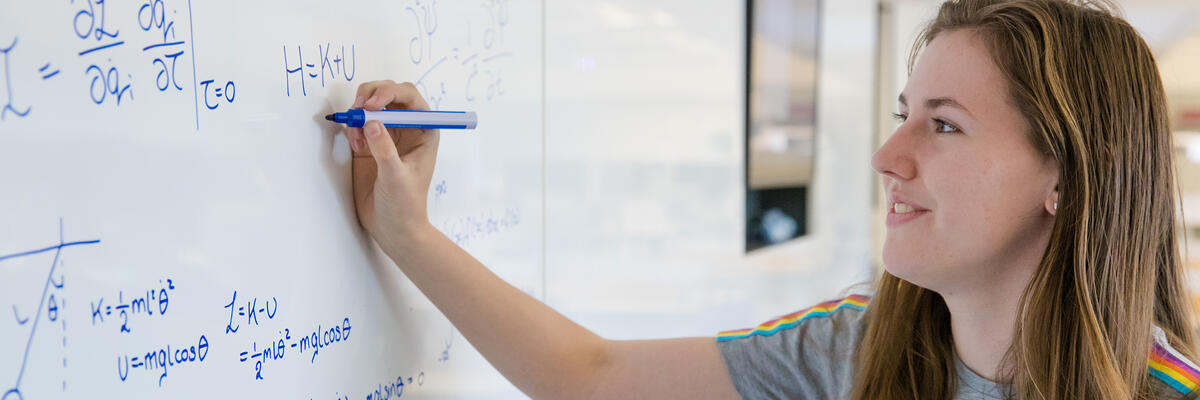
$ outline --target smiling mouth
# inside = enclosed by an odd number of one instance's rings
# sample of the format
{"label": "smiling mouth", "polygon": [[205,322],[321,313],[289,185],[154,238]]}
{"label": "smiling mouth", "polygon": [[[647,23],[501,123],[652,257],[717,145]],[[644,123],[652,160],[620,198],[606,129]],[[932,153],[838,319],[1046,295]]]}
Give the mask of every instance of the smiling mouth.
{"label": "smiling mouth", "polygon": [[926,212],[931,210],[922,208],[906,203],[902,201],[894,201],[888,209],[888,214],[899,214]]}
{"label": "smiling mouth", "polygon": [[897,202],[893,204],[888,213],[886,222],[888,226],[896,226],[908,222],[929,212],[929,210],[921,209],[917,209],[909,204]]}

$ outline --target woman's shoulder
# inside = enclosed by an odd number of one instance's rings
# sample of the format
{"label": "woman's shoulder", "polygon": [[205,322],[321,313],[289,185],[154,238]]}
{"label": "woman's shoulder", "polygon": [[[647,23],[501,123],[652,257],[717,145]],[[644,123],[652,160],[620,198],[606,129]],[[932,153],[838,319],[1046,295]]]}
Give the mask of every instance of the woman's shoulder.
{"label": "woman's shoulder", "polygon": [[834,330],[840,328],[856,328],[861,324],[862,316],[870,300],[870,296],[861,294],[855,294],[842,298],[824,302],[773,319],[760,324],[752,328],[733,330],[720,332],[717,336],[717,340],[721,342],[743,339],[759,336],[772,336],[782,332],[799,329],[816,323]]}
{"label": "woman's shoulder", "polygon": [[853,358],[863,324],[863,315],[870,298],[864,295],[853,295],[825,302],[767,321],[752,328],[721,332],[717,337],[717,344],[736,389],[745,398],[846,398],[853,384]]}
{"label": "woman's shoulder", "polygon": [[[1178,398],[1191,393],[1200,386],[1200,369],[1194,361],[1188,358],[1171,345],[1165,332],[1157,326],[1154,328],[1154,343],[1148,363],[1148,372],[1160,398]],[[1196,396],[1188,396],[1185,398],[1193,398]]]}

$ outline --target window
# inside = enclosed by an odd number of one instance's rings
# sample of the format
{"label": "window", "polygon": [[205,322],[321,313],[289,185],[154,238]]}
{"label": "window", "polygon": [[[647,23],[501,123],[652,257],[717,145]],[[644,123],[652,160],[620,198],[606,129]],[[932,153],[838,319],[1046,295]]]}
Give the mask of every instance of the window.
{"label": "window", "polygon": [[746,251],[787,241],[804,235],[808,230],[808,196],[814,174],[817,65],[817,41],[819,17],[819,0],[749,0],[747,16],[746,176]]}

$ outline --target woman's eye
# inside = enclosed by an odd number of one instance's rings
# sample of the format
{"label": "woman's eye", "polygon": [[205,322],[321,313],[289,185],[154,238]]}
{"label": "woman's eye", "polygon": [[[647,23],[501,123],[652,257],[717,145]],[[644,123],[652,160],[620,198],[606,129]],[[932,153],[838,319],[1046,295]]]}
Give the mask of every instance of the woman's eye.
{"label": "woman's eye", "polygon": [[938,133],[952,133],[959,132],[959,129],[953,125],[950,124],[945,121],[938,119],[933,119],[935,126],[935,131]]}
{"label": "woman's eye", "polygon": [[906,114],[898,113],[892,113],[892,118],[899,123],[903,123],[907,120],[907,116]]}

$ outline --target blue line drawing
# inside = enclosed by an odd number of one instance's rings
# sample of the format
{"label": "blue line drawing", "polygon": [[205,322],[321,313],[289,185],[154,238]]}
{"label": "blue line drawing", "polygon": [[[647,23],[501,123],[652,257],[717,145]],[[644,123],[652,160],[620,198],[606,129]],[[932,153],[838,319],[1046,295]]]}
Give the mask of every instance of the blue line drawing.
{"label": "blue line drawing", "polygon": [[471,61],[478,57],[479,55],[480,54],[476,53],[465,59],[461,64],[463,66],[465,66]]}
{"label": "blue line drawing", "polygon": [[189,45],[191,46],[191,55],[193,72],[194,106],[196,129],[199,132],[199,98],[200,94],[198,90],[198,81],[196,69],[196,54],[194,45],[195,41],[194,36],[194,25],[192,16],[193,14],[191,0],[188,0]]}
{"label": "blue line drawing", "polygon": [[13,97],[9,67],[10,52],[14,49],[18,41],[18,37],[14,37],[12,43],[6,48],[0,48],[0,54],[3,54],[4,62],[4,74],[5,86],[7,94],[7,103],[0,112],[0,120],[3,120],[6,114],[11,111],[19,117],[24,117],[29,114],[31,110],[31,106],[26,107],[24,111],[19,110],[13,106]]}
{"label": "blue line drawing", "polygon": [[79,57],[93,52],[102,50],[122,45],[126,42],[120,40],[119,42],[115,42],[84,50],[78,53]]}
{"label": "blue line drawing", "polygon": [[45,80],[58,74],[61,71],[57,69],[48,73],[47,70],[51,67],[49,62],[42,67],[38,71],[47,75],[43,75],[42,79]]}
{"label": "blue line drawing", "polygon": [[[59,224],[59,244],[39,249],[0,256],[1,261],[53,251],[55,252],[53,262],[47,275],[37,309],[34,313],[33,324],[29,334],[23,355],[20,368],[14,386],[3,394],[0,400],[23,400],[20,390],[21,383],[29,358],[29,354],[33,340],[36,335],[39,322],[43,313],[42,309],[45,305],[47,295],[52,287],[61,289],[64,283],[61,278],[57,284],[53,278],[55,270],[59,264],[59,257],[65,247],[95,244],[100,243],[100,240],[93,240],[65,242],[63,238],[63,222],[60,217]],[[20,326],[28,322],[28,316],[23,322],[19,316],[17,308],[13,305],[14,314]]]}
{"label": "blue line drawing", "polygon": [[482,59],[482,62],[488,62],[498,58],[507,57],[514,55],[510,52],[504,52],[502,53],[496,54]]}
{"label": "blue line drawing", "polygon": [[13,311],[15,319],[18,324],[19,325],[23,325],[28,322],[28,317],[24,318],[20,317],[17,309],[15,304],[11,307],[13,307]]}
{"label": "blue line drawing", "polygon": [[435,63],[416,81],[414,82],[421,82],[441,64],[441,63],[445,61],[447,57],[443,57],[440,59]]}
{"label": "blue line drawing", "polygon": [[145,51],[156,48],[173,46],[180,45],[184,44],[184,41],[177,41],[173,42],[159,43],[146,46],[141,50]]}

